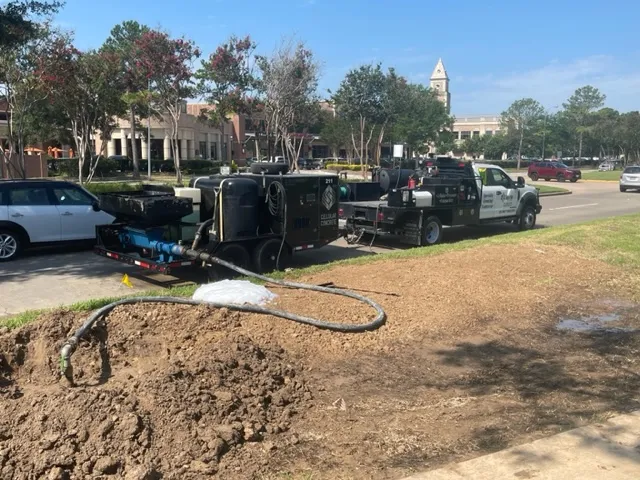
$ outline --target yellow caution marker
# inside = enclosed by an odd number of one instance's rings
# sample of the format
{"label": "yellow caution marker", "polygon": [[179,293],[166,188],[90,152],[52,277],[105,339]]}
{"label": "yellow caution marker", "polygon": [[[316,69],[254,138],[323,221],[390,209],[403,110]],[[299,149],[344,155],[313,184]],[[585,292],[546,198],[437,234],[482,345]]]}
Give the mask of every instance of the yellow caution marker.
{"label": "yellow caution marker", "polygon": [[121,282],[130,288],[133,288],[133,286],[127,274],[124,274],[124,275]]}

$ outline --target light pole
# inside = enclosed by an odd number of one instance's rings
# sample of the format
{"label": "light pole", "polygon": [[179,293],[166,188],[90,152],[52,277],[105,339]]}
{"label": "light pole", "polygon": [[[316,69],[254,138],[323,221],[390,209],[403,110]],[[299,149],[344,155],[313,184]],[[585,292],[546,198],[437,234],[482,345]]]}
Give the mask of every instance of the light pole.
{"label": "light pole", "polygon": [[[545,149],[546,131],[546,127],[547,119],[549,115],[546,111],[544,114],[543,120],[544,119],[543,125],[543,129],[542,150],[542,159],[544,162],[545,156]],[[558,108],[558,106],[553,106],[552,109],[554,110]]]}
{"label": "light pole", "polygon": [[148,169],[147,167],[148,173],[148,179],[151,180],[151,120],[150,122],[151,114],[151,91],[150,78],[148,81],[148,102],[149,100],[148,109],[147,136],[147,155]]}

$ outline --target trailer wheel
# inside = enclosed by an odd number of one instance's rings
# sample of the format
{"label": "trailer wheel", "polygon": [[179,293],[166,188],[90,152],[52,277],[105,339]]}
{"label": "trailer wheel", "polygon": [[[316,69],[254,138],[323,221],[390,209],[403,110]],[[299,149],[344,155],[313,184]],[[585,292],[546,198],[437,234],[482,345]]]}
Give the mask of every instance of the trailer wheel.
{"label": "trailer wheel", "polygon": [[[256,272],[263,274],[286,268],[289,258],[289,251],[287,246],[282,244],[282,239],[271,238],[261,241],[253,252],[253,264]],[[278,255],[280,257],[278,263]]]}
{"label": "trailer wheel", "polygon": [[[212,255],[233,264],[244,269],[249,269],[250,263],[250,256],[247,250],[243,245],[235,243],[222,244]],[[209,270],[209,276],[210,280],[214,277],[226,277],[239,275],[236,272],[219,265],[213,265]]]}
{"label": "trailer wheel", "polygon": [[423,245],[434,245],[440,242],[442,238],[443,233],[443,229],[442,224],[439,218],[435,216],[431,216],[426,219],[425,224],[423,230]]}

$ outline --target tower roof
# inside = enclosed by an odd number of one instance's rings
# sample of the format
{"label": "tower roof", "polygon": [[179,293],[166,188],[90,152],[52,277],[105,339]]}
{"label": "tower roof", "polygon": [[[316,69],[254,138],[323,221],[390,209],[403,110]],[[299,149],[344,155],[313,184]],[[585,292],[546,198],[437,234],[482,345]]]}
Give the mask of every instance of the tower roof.
{"label": "tower roof", "polygon": [[435,67],[431,76],[431,80],[438,79],[449,79],[448,75],[446,71],[445,67],[441,58],[440,57]]}

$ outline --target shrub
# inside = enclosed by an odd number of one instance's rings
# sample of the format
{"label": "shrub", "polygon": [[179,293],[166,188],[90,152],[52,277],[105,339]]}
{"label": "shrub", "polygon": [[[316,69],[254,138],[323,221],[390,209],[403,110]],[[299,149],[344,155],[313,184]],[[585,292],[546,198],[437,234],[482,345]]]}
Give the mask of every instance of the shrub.
{"label": "shrub", "polygon": [[[362,168],[360,164],[354,165],[346,165],[331,163],[333,164],[328,164],[323,167],[327,170],[340,171],[348,170],[349,171],[361,171]],[[370,166],[365,166],[367,171],[369,168],[370,170]]]}
{"label": "shrub", "polygon": [[142,189],[142,183],[138,182],[98,182],[94,183],[85,184],[84,186],[87,190],[95,195],[108,192],[122,192],[133,191]]}

